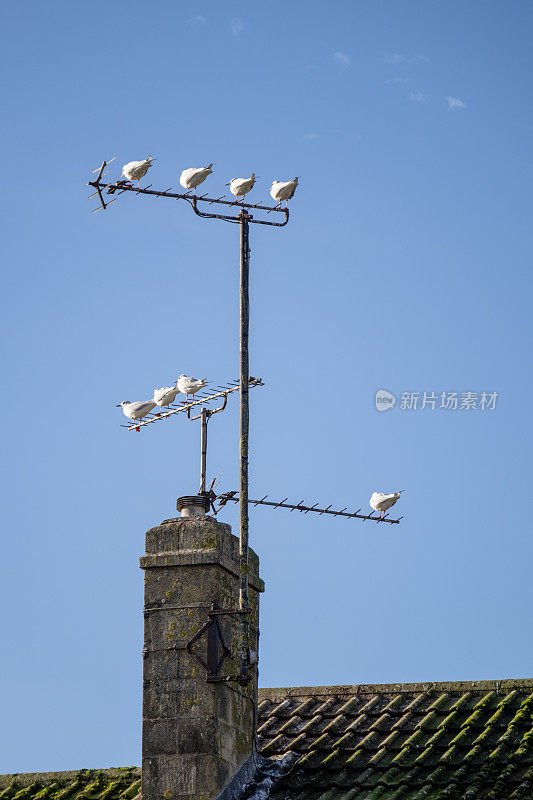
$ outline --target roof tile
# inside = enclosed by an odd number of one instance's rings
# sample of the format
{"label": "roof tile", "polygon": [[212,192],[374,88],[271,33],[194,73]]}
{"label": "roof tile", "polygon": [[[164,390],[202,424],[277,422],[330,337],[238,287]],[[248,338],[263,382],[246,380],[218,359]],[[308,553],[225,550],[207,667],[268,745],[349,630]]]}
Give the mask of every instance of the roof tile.
{"label": "roof tile", "polygon": [[[270,789],[271,800],[533,800],[533,680],[490,682],[327,687],[260,690],[259,717],[259,738],[264,755],[279,756],[291,750],[301,755],[293,770]],[[77,772],[0,776],[0,800],[134,800],[140,791],[140,771],[134,767],[123,770],[81,770]]]}

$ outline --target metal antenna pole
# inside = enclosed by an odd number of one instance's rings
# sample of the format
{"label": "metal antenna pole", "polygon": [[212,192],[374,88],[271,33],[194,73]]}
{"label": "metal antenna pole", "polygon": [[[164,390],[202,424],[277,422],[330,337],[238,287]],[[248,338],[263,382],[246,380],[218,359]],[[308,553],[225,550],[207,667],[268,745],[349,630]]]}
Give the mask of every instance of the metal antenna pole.
{"label": "metal antenna pole", "polygon": [[[248,464],[249,442],[249,261],[250,257],[249,240],[249,214],[244,208],[239,215],[240,223],[240,386],[240,529],[239,543],[240,577],[239,610],[247,611],[249,607],[248,586],[248,550],[249,528],[248,503]],[[249,621],[248,613],[242,616],[242,633],[240,653],[241,674],[244,681],[248,678]]]}
{"label": "metal antenna pole", "polygon": [[202,494],[206,492],[206,466],[207,444],[207,432],[208,412],[206,408],[202,408],[200,418],[201,416],[201,480],[199,493]]}
{"label": "metal antenna pole", "polygon": [[[201,456],[200,465],[201,479],[199,493],[201,495],[208,495],[212,493],[213,485],[208,493],[206,490],[206,468],[207,446],[207,434],[208,422],[213,415],[221,412],[226,408],[228,395],[231,389],[218,394],[223,396],[223,402],[221,406],[217,408],[208,408],[202,407],[199,414],[195,416],[191,416],[191,403],[186,408],[187,416],[190,421],[194,421],[200,419],[201,425]],[[209,396],[203,399],[203,403],[209,399]],[[211,399],[216,396],[212,394]]]}

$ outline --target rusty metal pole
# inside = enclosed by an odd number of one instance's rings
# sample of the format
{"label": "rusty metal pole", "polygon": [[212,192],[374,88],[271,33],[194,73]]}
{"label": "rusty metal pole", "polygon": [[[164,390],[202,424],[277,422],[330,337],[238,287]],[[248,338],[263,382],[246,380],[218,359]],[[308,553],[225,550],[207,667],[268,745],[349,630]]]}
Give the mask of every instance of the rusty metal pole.
{"label": "rusty metal pole", "polygon": [[[239,348],[240,358],[240,423],[239,427],[240,455],[240,518],[239,542],[240,578],[239,609],[246,612],[249,607],[248,584],[248,551],[249,527],[248,504],[248,465],[249,443],[249,261],[250,257],[249,240],[249,222],[250,216],[244,208],[239,215],[240,221],[240,344]],[[240,648],[240,671],[243,682],[248,681],[249,617],[245,612],[242,616],[242,630]]]}
{"label": "rusty metal pole", "polygon": [[206,465],[207,443],[207,431],[208,413],[206,408],[202,408],[200,418],[201,416],[201,481],[199,494],[203,494],[206,490]]}

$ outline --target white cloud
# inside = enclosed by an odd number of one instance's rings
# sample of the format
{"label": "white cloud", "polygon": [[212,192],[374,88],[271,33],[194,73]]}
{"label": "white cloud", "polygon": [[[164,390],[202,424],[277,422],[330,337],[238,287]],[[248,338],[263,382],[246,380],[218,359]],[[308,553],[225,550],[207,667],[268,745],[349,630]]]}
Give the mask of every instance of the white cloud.
{"label": "white cloud", "polygon": [[241,33],[245,26],[244,22],[242,18],[235,18],[231,20],[230,26],[231,24],[231,29],[233,36],[237,36]]}
{"label": "white cloud", "polygon": [[456,110],[463,109],[467,107],[466,103],[460,99],[456,97],[449,96],[445,99],[447,99],[448,106],[448,110]]}
{"label": "white cloud", "polygon": [[313,141],[319,138],[319,134],[315,132],[309,132],[302,137],[302,141]]}
{"label": "white cloud", "polygon": [[412,91],[410,92],[409,93],[409,98],[415,102],[420,103],[422,103],[426,101],[426,95],[419,91]]}
{"label": "white cloud", "polygon": [[194,24],[206,25],[208,23],[207,22],[206,18],[199,14],[192,16],[189,21]]}
{"label": "white cloud", "polygon": [[406,62],[406,57],[401,54],[391,54],[384,56],[383,60],[387,63],[392,65],[396,65],[401,64]]}
{"label": "white cloud", "polygon": [[339,51],[332,54],[332,56],[343,70],[351,66],[351,60],[350,56],[345,53],[341,51]]}

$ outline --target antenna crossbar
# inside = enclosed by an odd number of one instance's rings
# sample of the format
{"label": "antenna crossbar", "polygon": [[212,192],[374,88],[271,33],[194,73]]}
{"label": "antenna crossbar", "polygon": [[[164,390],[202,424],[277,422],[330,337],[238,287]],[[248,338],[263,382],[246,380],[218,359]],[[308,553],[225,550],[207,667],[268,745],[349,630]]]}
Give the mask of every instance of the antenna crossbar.
{"label": "antenna crossbar", "polygon": [[226,206],[238,212],[254,209],[266,212],[266,214],[277,213],[284,215],[284,219],[281,223],[263,219],[255,219],[249,214],[247,222],[278,227],[283,227],[289,223],[289,208],[281,208],[281,203],[277,206],[266,206],[261,203],[251,204],[236,200],[232,201],[225,199],[225,195],[210,198],[207,194],[201,195],[173,192],[169,189],[153,189],[151,184],[144,188],[135,187],[132,183],[124,179],[109,183],[102,181],[102,178],[106,173],[102,172],[109,162],[104,161],[99,169],[92,171],[98,174],[95,180],[86,183],[97,191],[91,197],[98,195],[100,205],[93,211],[104,210],[118,198],[106,201],[103,197],[103,193],[111,194],[129,192],[151,196],[185,200],[189,203],[194,213],[201,217],[225,220],[234,223],[240,223],[240,215],[222,214],[209,213],[202,210],[202,204]]}
{"label": "antenna crossbar", "polygon": [[[189,409],[204,405],[209,402],[221,398],[227,398],[228,394],[235,392],[239,390],[239,382],[229,382],[227,386],[220,387],[220,391],[215,392],[211,394],[199,396],[199,399],[183,404],[177,407],[169,406],[167,410],[154,414],[152,413],[141,419],[135,420],[130,424],[121,425],[129,430],[138,430],[142,427],[152,423],[158,422],[173,416],[179,413],[185,413],[189,414]],[[249,387],[264,386],[262,379],[252,377],[249,381]]]}
{"label": "antenna crossbar", "polygon": [[[379,522],[385,522],[391,524],[398,524],[403,517],[392,519],[386,515],[382,517],[374,516],[374,511],[369,515],[360,514],[361,508],[354,512],[347,512],[346,507],[341,510],[333,510],[330,505],[324,508],[320,508],[317,503],[312,506],[303,505],[303,500],[296,504],[286,503],[287,498],[281,501],[266,501],[266,494],[262,499],[258,500],[248,499],[249,504],[269,506],[273,508],[285,508],[294,511],[294,510],[305,513],[314,512],[321,514],[326,514],[348,518],[354,518]],[[239,495],[234,491],[218,495],[216,499],[219,501],[219,509],[224,506],[230,501],[239,502]]]}

